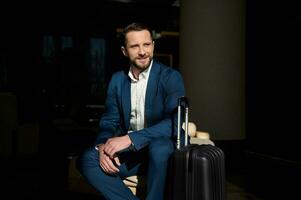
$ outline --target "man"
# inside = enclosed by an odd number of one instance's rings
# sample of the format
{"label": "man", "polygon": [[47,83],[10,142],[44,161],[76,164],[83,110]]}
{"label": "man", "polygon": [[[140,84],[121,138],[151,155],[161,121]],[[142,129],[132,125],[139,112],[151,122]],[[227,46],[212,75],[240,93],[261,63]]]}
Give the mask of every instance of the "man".
{"label": "man", "polygon": [[78,168],[89,183],[93,186],[107,199],[119,200],[120,199],[138,199],[124,184],[122,179],[128,176],[138,174],[146,168],[147,180],[147,200],[158,200],[163,199],[169,157],[174,152],[177,126],[177,98],[185,94],[183,81],[180,73],[173,69],[153,60],[154,46],[154,42],[152,38],[152,31],[145,25],[138,23],[132,23],[125,28],[123,32],[124,43],[121,49],[123,53],[130,60],[130,66],[127,72],[122,71],[118,72],[113,75],[108,88],[105,111],[100,121],[100,133],[97,138],[94,147],[86,151],[78,160]]}

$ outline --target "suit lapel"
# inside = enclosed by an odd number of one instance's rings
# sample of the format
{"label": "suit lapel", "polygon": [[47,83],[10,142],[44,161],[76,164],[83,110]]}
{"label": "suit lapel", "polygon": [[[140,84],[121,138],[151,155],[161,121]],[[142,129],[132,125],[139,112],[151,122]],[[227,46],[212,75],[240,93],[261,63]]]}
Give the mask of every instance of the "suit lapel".
{"label": "suit lapel", "polygon": [[154,61],[153,60],[153,65],[150,72],[149,76],[148,81],[145,100],[145,115],[147,124],[152,124],[148,121],[152,118],[150,116],[151,112],[151,109],[156,109],[152,107],[154,97],[157,95],[158,81],[159,80],[160,66]]}
{"label": "suit lapel", "polygon": [[126,130],[130,129],[129,128],[130,121],[131,103],[131,95],[130,82],[129,78],[126,73],[124,80],[123,79],[122,90],[122,106],[124,118],[124,121]]}

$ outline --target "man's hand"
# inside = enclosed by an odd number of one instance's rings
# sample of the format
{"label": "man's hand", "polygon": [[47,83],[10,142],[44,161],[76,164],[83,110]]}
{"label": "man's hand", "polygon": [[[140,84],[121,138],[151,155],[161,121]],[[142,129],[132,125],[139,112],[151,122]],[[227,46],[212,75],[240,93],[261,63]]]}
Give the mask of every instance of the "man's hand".
{"label": "man's hand", "polygon": [[124,136],[111,138],[107,140],[107,141],[104,145],[104,152],[108,155],[113,159],[115,155],[115,153],[128,147],[131,145],[131,140],[129,136],[127,135]]}
{"label": "man's hand", "polygon": [[104,145],[102,145],[98,147],[100,148],[98,149],[100,158],[99,159],[100,162],[99,163],[102,169],[107,173],[111,174],[119,172],[119,170],[114,164],[113,159],[117,165],[120,166],[120,162],[118,157],[117,156],[112,159],[107,155],[106,154],[103,149],[104,149]]}

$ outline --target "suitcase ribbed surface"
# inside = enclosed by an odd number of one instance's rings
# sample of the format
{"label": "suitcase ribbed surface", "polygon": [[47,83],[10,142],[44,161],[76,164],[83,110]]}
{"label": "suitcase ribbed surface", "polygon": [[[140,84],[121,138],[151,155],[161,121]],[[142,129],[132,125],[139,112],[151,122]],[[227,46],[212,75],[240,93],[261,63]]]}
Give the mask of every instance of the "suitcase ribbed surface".
{"label": "suitcase ribbed surface", "polygon": [[226,200],[225,183],[225,160],[223,151],[219,148],[215,146],[209,145],[189,145],[179,150],[176,150],[172,159],[170,179],[171,183],[170,188],[170,199],[177,200]]}

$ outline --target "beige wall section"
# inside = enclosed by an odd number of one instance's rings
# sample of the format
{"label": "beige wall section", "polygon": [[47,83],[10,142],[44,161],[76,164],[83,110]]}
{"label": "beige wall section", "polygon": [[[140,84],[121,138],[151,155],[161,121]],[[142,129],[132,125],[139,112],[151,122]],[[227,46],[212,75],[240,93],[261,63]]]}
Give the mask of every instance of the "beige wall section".
{"label": "beige wall section", "polygon": [[187,92],[187,95],[190,99],[190,120],[196,123],[198,130],[208,131],[213,140],[229,140],[244,139],[245,135],[245,0],[229,0],[225,1],[217,0],[182,0],[180,10],[180,70],[183,75]]}

